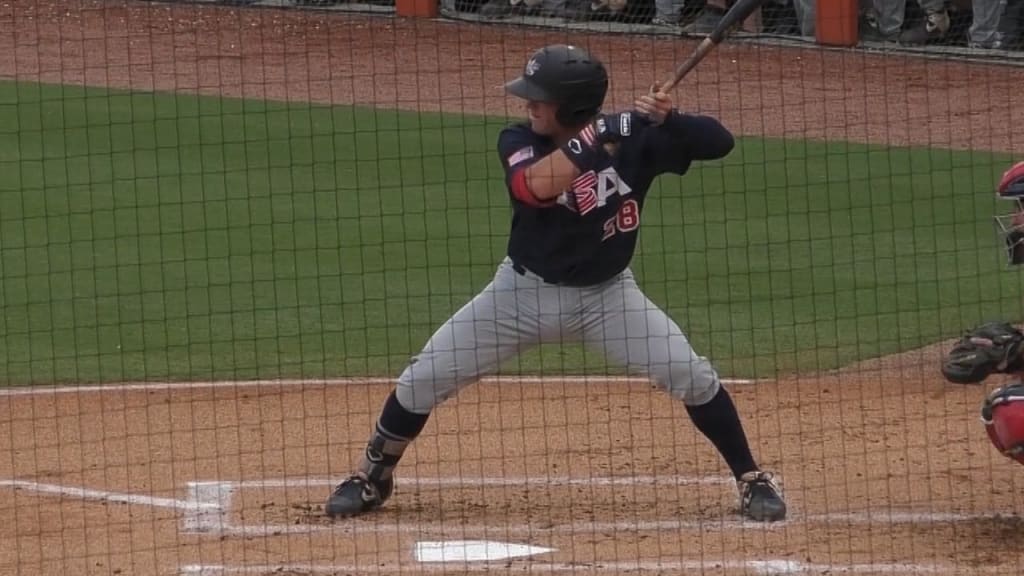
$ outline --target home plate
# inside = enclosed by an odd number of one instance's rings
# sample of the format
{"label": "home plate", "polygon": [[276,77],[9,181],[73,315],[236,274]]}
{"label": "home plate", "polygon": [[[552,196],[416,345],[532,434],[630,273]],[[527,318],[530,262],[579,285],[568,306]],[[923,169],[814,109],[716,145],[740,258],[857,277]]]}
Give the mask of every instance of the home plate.
{"label": "home plate", "polygon": [[556,551],[555,549],[542,547],[493,541],[473,540],[456,540],[452,541],[425,541],[417,542],[415,546],[415,557],[418,562],[459,562],[490,561],[529,556]]}

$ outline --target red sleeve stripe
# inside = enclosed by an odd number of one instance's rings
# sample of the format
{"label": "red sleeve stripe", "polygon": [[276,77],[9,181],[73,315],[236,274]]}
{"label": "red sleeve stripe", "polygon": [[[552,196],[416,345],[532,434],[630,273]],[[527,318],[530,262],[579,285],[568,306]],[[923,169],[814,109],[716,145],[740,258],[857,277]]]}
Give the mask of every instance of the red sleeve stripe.
{"label": "red sleeve stripe", "polygon": [[550,201],[546,202],[539,199],[530,190],[526,180],[526,172],[524,168],[513,173],[510,184],[510,189],[514,197],[521,202],[529,206],[536,207],[543,207],[551,205],[555,201]]}

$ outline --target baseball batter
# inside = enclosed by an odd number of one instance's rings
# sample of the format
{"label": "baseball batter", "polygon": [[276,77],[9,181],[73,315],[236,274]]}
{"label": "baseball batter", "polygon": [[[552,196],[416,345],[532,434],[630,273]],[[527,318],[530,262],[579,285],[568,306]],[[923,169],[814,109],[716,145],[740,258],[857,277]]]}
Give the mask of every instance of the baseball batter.
{"label": "baseball batter", "polygon": [[506,92],[524,100],[529,121],[504,128],[496,142],[513,210],[507,254],[489,285],[437,330],[401,374],[394,391],[388,396],[356,472],[336,488],[324,506],[328,516],[351,516],[379,508],[394,492],[394,471],[405,450],[421,431],[433,409],[468,385],[496,371],[500,364],[526,349],[545,342],[580,341],[605,353],[610,360],[652,379],[661,389],[684,403],[692,422],[718,450],[737,480],[741,514],[758,521],[783,520],[787,508],[771,473],[761,470],[755,462],[734,403],[709,361],[696,353],[677,324],[643,294],[628,266],[635,250],[646,194],[655,177],[663,173],[685,174],[692,162],[725,157],[735,145],[731,134],[714,118],[677,112],[668,94],[657,92],[640,96],[631,112],[601,114],[609,80],[603,63],[578,47],[552,44],[533,53],[521,76],[505,84]]}

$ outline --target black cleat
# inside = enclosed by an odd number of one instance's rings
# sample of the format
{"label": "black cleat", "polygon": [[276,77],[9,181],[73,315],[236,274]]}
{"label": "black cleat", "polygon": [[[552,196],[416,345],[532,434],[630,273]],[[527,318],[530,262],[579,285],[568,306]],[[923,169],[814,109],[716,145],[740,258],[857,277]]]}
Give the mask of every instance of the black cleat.
{"label": "black cleat", "polygon": [[773,479],[771,472],[757,471],[744,473],[738,482],[740,501],[740,510],[743,515],[755,521],[768,522],[783,520],[786,516],[787,508],[780,491]]}
{"label": "black cleat", "polygon": [[349,517],[365,513],[380,507],[392,494],[394,486],[393,478],[377,484],[360,475],[353,475],[337,486],[326,502],[324,509],[328,517]]}

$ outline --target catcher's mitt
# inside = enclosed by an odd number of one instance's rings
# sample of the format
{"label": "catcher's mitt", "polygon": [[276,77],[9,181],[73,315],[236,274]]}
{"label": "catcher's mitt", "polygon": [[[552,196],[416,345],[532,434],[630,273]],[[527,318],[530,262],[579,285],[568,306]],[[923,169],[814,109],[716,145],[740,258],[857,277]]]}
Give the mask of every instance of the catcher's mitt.
{"label": "catcher's mitt", "polygon": [[942,363],[942,373],[948,381],[959,384],[972,384],[979,383],[993,373],[1010,373],[1020,371],[1024,366],[1021,355],[1024,344],[1024,333],[1005,322],[989,322],[969,331],[963,337],[952,349]]}

